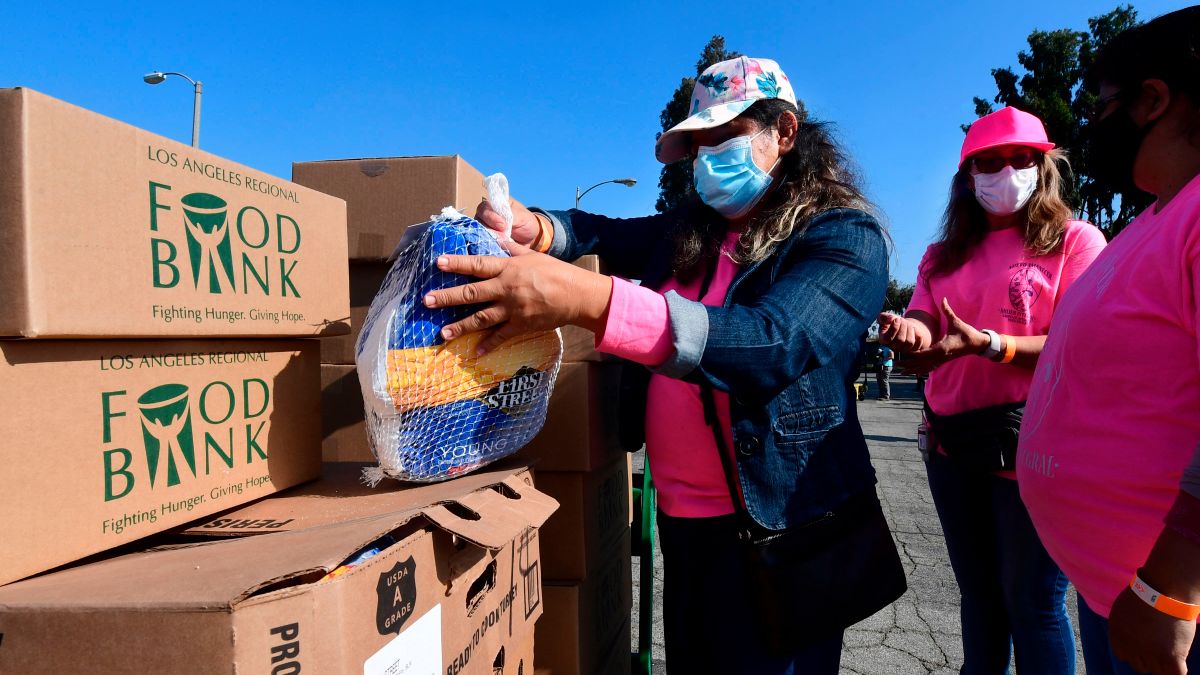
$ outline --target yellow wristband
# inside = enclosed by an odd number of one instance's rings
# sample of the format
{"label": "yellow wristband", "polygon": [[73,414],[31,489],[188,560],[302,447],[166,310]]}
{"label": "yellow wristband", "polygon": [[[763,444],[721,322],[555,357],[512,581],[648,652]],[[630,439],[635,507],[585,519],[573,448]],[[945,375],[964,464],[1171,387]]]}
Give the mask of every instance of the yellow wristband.
{"label": "yellow wristband", "polygon": [[1016,353],[1016,342],[1014,337],[1009,335],[1001,335],[1002,338],[1005,344],[1003,356],[998,363],[1006,364],[1010,363],[1014,360]]}
{"label": "yellow wristband", "polygon": [[1196,621],[1200,614],[1200,605],[1186,603],[1163,595],[1148,585],[1136,573],[1130,583],[1130,587],[1136,596],[1155,609],[1164,614],[1185,621]]}

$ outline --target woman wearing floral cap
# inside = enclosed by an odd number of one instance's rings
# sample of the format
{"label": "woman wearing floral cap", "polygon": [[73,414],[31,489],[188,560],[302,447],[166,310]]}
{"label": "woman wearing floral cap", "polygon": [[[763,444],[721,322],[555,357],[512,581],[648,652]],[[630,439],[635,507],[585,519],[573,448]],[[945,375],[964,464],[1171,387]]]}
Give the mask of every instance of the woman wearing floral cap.
{"label": "woman wearing floral cap", "polygon": [[1018,433],[1034,370],[1061,297],[1105,246],[1105,239],[1095,226],[1075,219],[1063,199],[1059,165],[1064,160],[1037,117],[1011,107],[976,120],[963,143],[939,242],[930,246],[919,266],[917,283],[906,317],[880,314],[880,340],[904,355],[908,369],[928,374],[925,410],[933,447],[927,450],[927,475],[961,597],[963,675],[1008,673],[1011,652],[1015,651],[1017,673],[1074,673],[1076,649],[1065,605],[1067,580],[1044,549],[1021,500],[1014,470]]}
{"label": "woman wearing floral cap", "polygon": [[[615,219],[583,212],[515,208],[512,239],[546,256],[515,245],[513,258],[447,258],[440,266],[486,280],[433,294],[431,304],[483,303],[476,315],[445,329],[448,337],[475,330],[490,331],[485,347],[530,330],[575,324],[594,331],[598,349],[631,360],[622,388],[622,435],[636,448],[644,440],[659,493],[659,527],[664,562],[667,659],[673,673],[838,673],[843,629],[885,607],[905,590],[903,572],[875,493],[875,476],[856,413],[854,390],[860,344],[883,298],[888,278],[886,237],[824,125],[810,121],[783,71],[771,60],[741,57],[711,66],[701,75],[693,93],[692,115],[657,139],[656,156],[662,162],[691,161],[698,199],[670,212],[642,218]],[[596,252],[618,276],[599,276],[559,261]],[[476,218],[498,231],[505,223],[484,203]]]}
{"label": "woman wearing floral cap", "polygon": [[1200,610],[1200,51],[1200,7],[1193,6],[1158,18],[1115,37],[1097,56],[1088,84],[1099,100],[1088,128],[1091,176],[1106,189],[1131,195],[1135,187],[1154,195],[1156,201],[1124,229],[1064,298],[1036,372],[1017,459],[1021,491],[1042,541],[1079,592],[1080,639],[1089,675],[1176,674],[1200,672],[1200,642],[1195,639]]}

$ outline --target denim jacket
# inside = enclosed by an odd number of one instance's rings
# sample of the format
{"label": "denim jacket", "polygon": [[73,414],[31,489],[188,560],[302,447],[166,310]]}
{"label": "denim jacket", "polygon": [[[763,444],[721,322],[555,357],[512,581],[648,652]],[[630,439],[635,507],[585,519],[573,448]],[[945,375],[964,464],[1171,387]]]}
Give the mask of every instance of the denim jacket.
{"label": "denim jacket", "polygon": [[[671,292],[666,293],[674,355],[654,372],[698,383],[704,381],[729,394],[738,479],[749,515],[762,526],[777,531],[812,521],[873,486],[876,479],[858,419],[854,389],[863,338],[882,304],[888,278],[888,246],[877,219],[858,209],[835,209],[811,218],[803,232],[788,238],[764,261],[742,267],[730,285],[722,307],[706,306]],[[555,226],[550,255],[567,260],[597,253],[615,275],[641,280],[652,289],[669,279],[673,228],[685,219],[716,216],[708,207],[688,207],[644,218],[615,219],[575,210],[546,212]]]}

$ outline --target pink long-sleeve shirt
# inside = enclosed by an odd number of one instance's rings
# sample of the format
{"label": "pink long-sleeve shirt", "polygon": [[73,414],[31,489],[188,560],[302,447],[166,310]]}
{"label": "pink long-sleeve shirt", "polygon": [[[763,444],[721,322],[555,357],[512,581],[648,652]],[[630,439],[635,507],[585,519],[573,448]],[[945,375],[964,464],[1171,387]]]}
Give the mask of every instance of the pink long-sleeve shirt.
{"label": "pink long-sleeve shirt", "polygon": [[[733,513],[734,509],[712,431],[705,421],[699,386],[654,373],[649,383],[646,417],[646,444],[651,470],[657,489],[660,508],[669,516],[695,518],[720,516]],[[652,367],[663,364],[673,353],[667,304],[663,294],[673,290],[685,299],[697,300],[702,281],[699,277],[686,285],[672,278],[659,292],[614,277],[609,313],[604,333],[597,345],[598,350]],[[720,306],[740,266],[727,255],[736,246],[738,232],[729,232],[726,237],[715,272],[705,296],[698,301],[710,306]],[[714,389],[717,413],[727,449],[733,447],[728,394]]]}

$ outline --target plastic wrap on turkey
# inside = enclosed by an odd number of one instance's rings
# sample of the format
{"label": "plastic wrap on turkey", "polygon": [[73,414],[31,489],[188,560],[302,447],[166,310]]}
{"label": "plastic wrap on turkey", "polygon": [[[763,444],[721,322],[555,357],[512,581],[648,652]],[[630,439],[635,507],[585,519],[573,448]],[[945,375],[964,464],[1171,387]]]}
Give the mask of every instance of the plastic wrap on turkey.
{"label": "plastic wrap on turkey", "polygon": [[471,283],[479,279],[438,271],[435,260],[441,255],[468,255],[509,256],[492,234],[478,222],[450,210],[440,218],[413,228],[406,235],[409,242],[399,253],[370,308],[356,346],[356,362],[365,401],[369,440],[380,469],[366,474],[373,482],[384,476],[411,481],[438,481],[462,474],[517,451],[541,430],[561,358],[562,344],[558,331],[534,333],[515,338],[483,356],[475,355],[483,334],[469,333],[448,342],[441,337],[440,329],[481,309],[479,305],[429,309],[422,300],[429,291]]}

